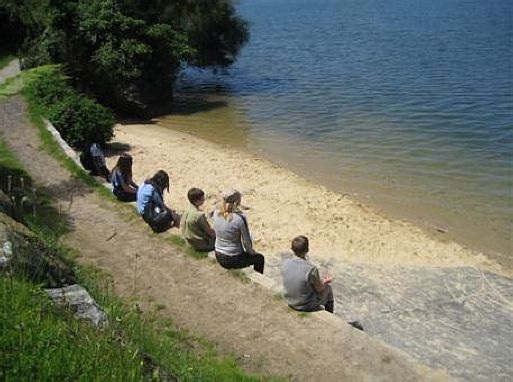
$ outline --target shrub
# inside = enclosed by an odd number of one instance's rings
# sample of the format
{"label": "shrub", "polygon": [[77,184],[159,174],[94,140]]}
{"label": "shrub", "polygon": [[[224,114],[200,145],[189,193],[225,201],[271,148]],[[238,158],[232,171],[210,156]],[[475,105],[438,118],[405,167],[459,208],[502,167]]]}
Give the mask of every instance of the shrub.
{"label": "shrub", "polygon": [[30,100],[40,106],[44,115],[49,119],[60,133],[63,139],[72,146],[81,148],[91,137],[97,133],[106,141],[110,140],[113,136],[114,117],[112,112],[89,97],[78,93],[70,86],[68,77],[63,74],[59,66],[53,65],[40,67],[32,70],[28,76],[25,91]]}
{"label": "shrub", "polygon": [[59,66],[54,65],[50,66],[45,66],[33,69],[30,72],[27,76],[26,93],[46,112],[52,105],[66,97],[74,94],[74,90],[68,85],[68,77],[66,76],[60,71]]}
{"label": "shrub", "polygon": [[74,94],[66,97],[54,104],[49,108],[47,117],[61,134],[62,138],[72,146],[81,148],[88,139],[98,132],[105,141],[111,140],[113,133],[114,118],[111,112],[107,109],[93,100],[82,95]]}

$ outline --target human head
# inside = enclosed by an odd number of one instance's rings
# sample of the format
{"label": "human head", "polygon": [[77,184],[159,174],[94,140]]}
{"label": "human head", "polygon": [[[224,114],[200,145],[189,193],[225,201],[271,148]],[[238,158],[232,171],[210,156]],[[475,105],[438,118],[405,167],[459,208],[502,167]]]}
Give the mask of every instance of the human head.
{"label": "human head", "polygon": [[115,167],[119,169],[123,175],[128,175],[126,174],[132,175],[132,167],[133,159],[131,155],[127,153],[122,153],[118,159],[118,160]]}
{"label": "human head", "polygon": [[308,253],[309,249],[309,241],[307,237],[302,235],[299,235],[294,238],[291,243],[291,248],[295,255],[299,257],[304,258],[307,253]]}
{"label": "human head", "polygon": [[227,220],[231,220],[232,214],[237,208],[240,204],[242,196],[240,192],[234,189],[229,189],[222,193],[223,199],[219,211],[222,216]]}
{"label": "human head", "polygon": [[169,177],[167,173],[163,170],[158,170],[152,178],[150,178],[150,183],[151,183],[155,186],[162,192],[163,192],[165,188],[169,193]]}
{"label": "human head", "polygon": [[198,206],[202,204],[204,200],[205,196],[204,191],[198,188],[192,187],[188,192],[187,196],[190,203],[196,206]]}
{"label": "human head", "polygon": [[242,195],[240,192],[234,189],[228,189],[223,192],[223,199],[225,203],[227,203],[232,204],[236,206],[240,204]]}

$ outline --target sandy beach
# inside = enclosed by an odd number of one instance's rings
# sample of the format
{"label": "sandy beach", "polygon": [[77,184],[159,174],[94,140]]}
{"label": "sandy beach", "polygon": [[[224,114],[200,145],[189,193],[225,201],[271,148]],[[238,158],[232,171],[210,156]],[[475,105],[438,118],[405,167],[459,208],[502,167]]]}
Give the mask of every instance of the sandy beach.
{"label": "sandy beach", "polygon": [[[207,194],[206,210],[212,209],[224,189],[233,187],[241,191],[256,249],[273,259],[289,248],[289,240],[300,233],[310,238],[310,253],[314,259],[334,263],[341,260],[359,264],[454,267],[459,266],[473,266],[501,273],[510,273],[494,261],[475,251],[444,239],[443,234],[438,238],[431,237],[412,224],[383,216],[346,195],[336,193],[302,178],[261,158],[200,139],[190,134],[179,132],[154,124],[117,124],[115,131],[114,145],[127,145],[129,153],[134,156],[134,180],[139,183],[159,169],[163,169],[170,174],[171,182],[170,193],[165,195],[166,203],[179,211],[183,211],[187,205],[186,193],[190,187],[201,187]],[[108,165],[112,168],[117,156],[108,157]]]}

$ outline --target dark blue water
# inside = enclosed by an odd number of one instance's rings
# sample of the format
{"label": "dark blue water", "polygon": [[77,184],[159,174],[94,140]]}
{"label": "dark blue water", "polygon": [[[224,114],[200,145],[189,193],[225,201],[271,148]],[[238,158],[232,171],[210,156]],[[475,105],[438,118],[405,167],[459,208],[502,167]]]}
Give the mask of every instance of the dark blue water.
{"label": "dark blue water", "polygon": [[201,88],[203,93],[213,92],[226,98],[229,106],[238,110],[249,124],[246,133],[248,146],[297,171],[339,190],[350,190],[369,195],[369,202],[431,226],[444,226],[459,239],[482,243],[479,248],[510,255],[513,228],[513,0],[357,0],[242,0],[238,7],[239,13],[250,22],[251,42],[243,51],[236,65],[225,72],[216,74],[195,72],[182,84],[182,91]]}

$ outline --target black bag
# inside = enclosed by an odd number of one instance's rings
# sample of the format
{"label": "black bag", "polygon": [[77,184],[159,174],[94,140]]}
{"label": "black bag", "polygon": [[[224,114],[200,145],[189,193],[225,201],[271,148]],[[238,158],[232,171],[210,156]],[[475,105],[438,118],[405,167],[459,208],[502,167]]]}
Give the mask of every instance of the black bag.
{"label": "black bag", "polygon": [[148,223],[154,232],[158,233],[165,232],[173,226],[173,219],[171,211],[167,208],[162,208],[156,205],[153,201],[153,194],[149,204],[145,207],[143,215],[143,219]]}

